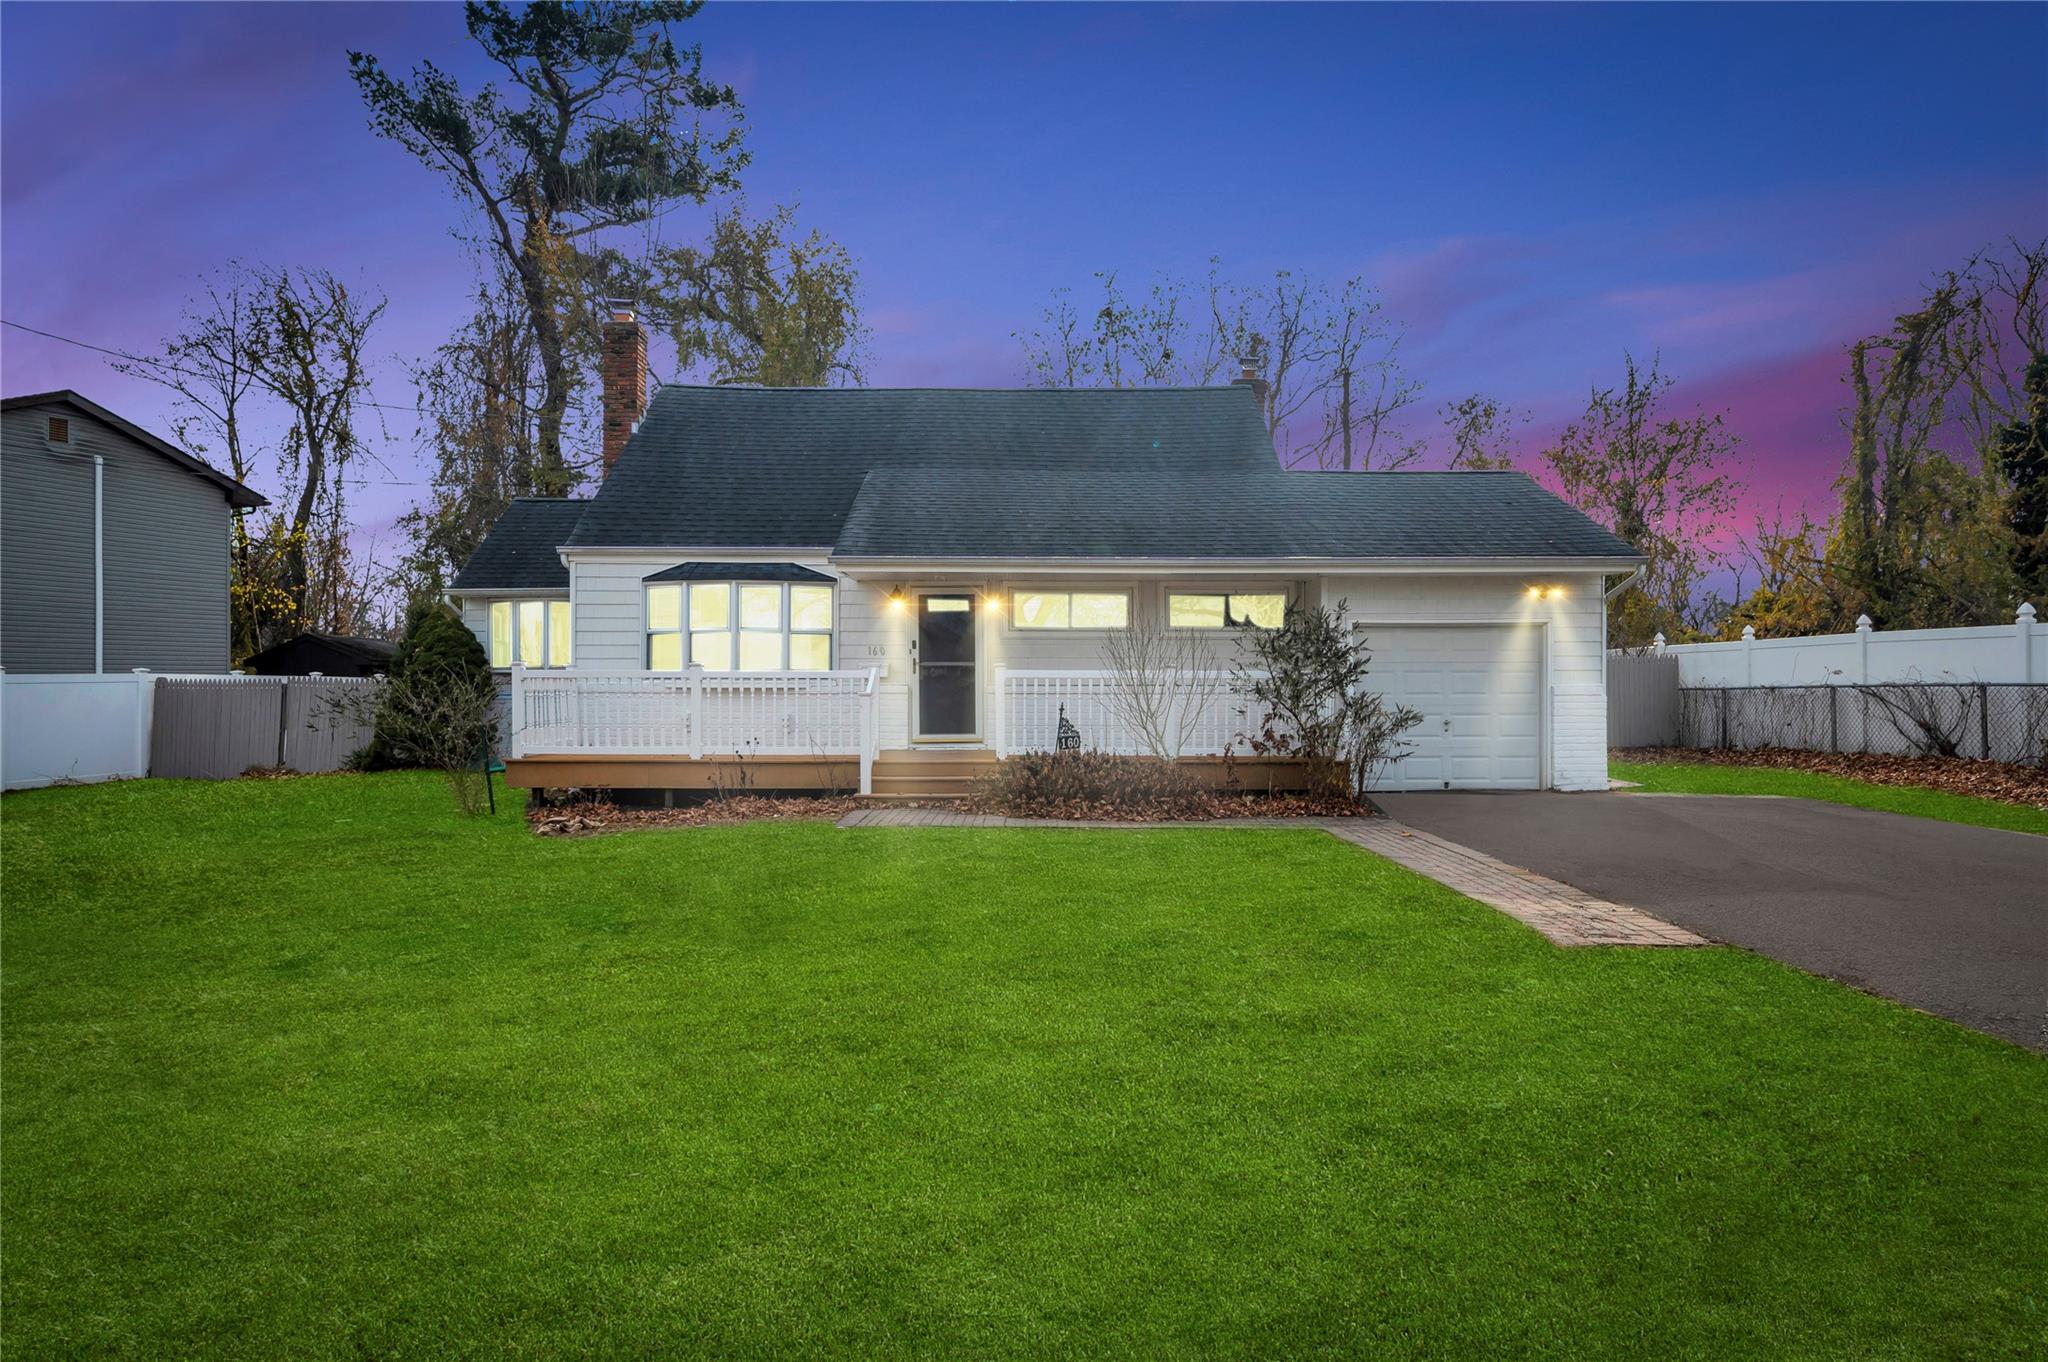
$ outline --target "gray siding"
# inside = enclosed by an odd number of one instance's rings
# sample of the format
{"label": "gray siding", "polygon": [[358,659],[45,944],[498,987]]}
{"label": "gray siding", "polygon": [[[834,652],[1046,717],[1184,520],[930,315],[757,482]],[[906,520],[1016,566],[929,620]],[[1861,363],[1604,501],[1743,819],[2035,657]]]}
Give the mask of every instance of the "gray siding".
{"label": "gray siding", "polygon": [[70,419],[70,451],[104,456],[105,669],[218,672],[228,668],[229,541],[231,510],[224,491],[75,408],[56,406],[7,411],[0,423],[0,642],[0,666],[19,672],[87,672],[93,669],[93,465],[90,458],[54,455],[45,438],[47,416],[53,411]]}

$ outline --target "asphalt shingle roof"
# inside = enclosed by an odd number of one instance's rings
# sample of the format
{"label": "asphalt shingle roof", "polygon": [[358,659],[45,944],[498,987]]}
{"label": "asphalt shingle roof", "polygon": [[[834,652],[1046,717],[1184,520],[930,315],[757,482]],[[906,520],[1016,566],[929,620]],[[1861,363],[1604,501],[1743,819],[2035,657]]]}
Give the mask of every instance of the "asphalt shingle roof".
{"label": "asphalt shingle roof", "polygon": [[1518,472],[1303,473],[1273,469],[1250,473],[1171,476],[1113,468],[1090,473],[880,468],[867,476],[834,548],[834,558],[1501,558],[1640,558],[1633,548]]}
{"label": "asphalt shingle roof", "polygon": [[834,544],[865,475],[881,468],[1146,470],[1166,476],[1271,468],[1273,449],[1250,388],[1017,390],[708,388],[676,385],[657,391],[644,420],[569,541],[584,546],[823,547]]}
{"label": "asphalt shingle roof", "polygon": [[521,498],[514,500],[454,579],[450,590],[569,590],[568,572],[558,555],[590,503],[586,500],[553,498]]}
{"label": "asphalt shingle roof", "polygon": [[[1204,388],[1051,390],[663,388],[601,489],[588,501],[520,499],[457,576],[455,589],[567,590],[558,547],[824,549],[846,559],[1011,558],[1431,559],[1562,558],[1640,561],[1628,545],[1520,473],[1305,473],[1280,470],[1252,391],[1235,385]],[[649,580],[685,577],[699,570],[681,563]]]}

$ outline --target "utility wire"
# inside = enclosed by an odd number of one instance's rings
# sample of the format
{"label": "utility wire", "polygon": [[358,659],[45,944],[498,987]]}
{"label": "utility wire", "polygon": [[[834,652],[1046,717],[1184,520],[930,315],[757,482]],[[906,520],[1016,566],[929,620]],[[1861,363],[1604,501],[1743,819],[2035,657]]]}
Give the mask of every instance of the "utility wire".
{"label": "utility wire", "polygon": [[[192,377],[205,378],[205,374],[160,360],[98,345],[16,322],[10,319],[0,318],[0,324],[63,343],[149,367],[185,374]],[[435,414],[413,406],[384,403],[368,399],[359,399],[360,405],[387,410],[407,412],[419,415]]]}

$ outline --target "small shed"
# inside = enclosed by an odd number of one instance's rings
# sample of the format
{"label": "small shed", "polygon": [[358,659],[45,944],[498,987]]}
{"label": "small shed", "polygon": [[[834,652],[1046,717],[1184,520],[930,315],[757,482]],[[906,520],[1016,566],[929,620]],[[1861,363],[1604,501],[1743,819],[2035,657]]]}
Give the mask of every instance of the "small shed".
{"label": "small shed", "polygon": [[316,673],[336,677],[362,677],[388,674],[398,645],[394,641],[369,637],[303,633],[252,656],[243,664],[245,670],[261,675],[299,676]]}

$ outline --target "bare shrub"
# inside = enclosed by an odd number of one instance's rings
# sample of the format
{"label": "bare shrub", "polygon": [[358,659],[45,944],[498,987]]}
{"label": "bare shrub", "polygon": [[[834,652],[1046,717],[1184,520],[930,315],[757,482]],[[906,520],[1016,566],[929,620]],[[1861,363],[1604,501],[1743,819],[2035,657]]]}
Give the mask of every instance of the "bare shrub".
{"label": "bare shrub", "polygon": [[1891,684],[1883,685],[1859,685],[1854,688],[1874,702],[1903,740],[1919,755],[1951,757],[1959,756],[1968,728],[1968,705],[1954,703],[1957,694],[1954,688],[1914,684]]}
{"label": "bare shrub", "polygon": [[1157,818],[1197,817],[1206,814],[1211,797],[1199,778],[1183,767],[1157,758],[1090,751],[1024,753],[1004,759],[975,783],[974,798],[980,803],[1022,816],[1073,816],[1105,808]]}
{"label": "bare shrub", "polygon": [[497,690],[491,676],[453,667],[415,666],[372,687],[337,692],[327,701],[329,713],[375,729],[378,767],[407,767],[437,770],[446,776],[461,812],[472,815],[486,808],[490,741],[495,725]]}
{"label": "bare shrub", "polygon": [[1172,630],[1157,622],[1132,622],[1128,628],[1108,634],[1101,651],[1112,677],[1107,704],[1115,718],[1134,734],[1143,751],[1164,762],[1183,756],[1202,719],[1208,704],[1226,689],[1228,679],[1209,655],[1207,637],[1195,632]]}

